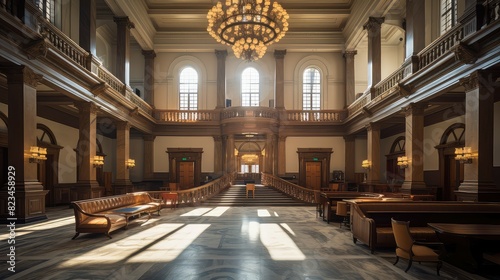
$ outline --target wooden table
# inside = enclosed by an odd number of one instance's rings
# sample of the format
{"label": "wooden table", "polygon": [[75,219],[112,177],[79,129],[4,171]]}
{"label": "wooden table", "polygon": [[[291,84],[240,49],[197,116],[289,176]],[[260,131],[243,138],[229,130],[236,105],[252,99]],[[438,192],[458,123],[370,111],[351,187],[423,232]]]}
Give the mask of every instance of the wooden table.
{"label": "wooden table", "polygon": [[114,213],[124,215],[126,219],[126,224],[125,228],[127,228],[129,223],[129,218],[135,216],[139,215],[143,213],[147,213],[149,217],[148,216],[148,220],[151,216],[149,210],[150,212],[151,207],[148,205],[141,205],[139,206],[132,206],[113,210]]}
{"label": "wooden table", "polygon": [[440,223],[428,223],[428,226],[435,230],[438,237],[445,246],[445,252],[441,255],[443,260],[471,272],[479,272],[483,259],[483,252],[500,252],[500,225],[486,224],[462,224]]}
{"label": "wooden table", "polygon": [[334,191],[332,192],[322,192],[320,195],[320,202],[323,209],[322,214],[323,212],[323,220],[329,222],[333,220],[333,216],[330,210],[332,206],[336,206],[337,201],[342,201],[345,199],[354,199],[359,198],[359,199],[363,198],[370,199],[370,198],[375,199],[379,199],[380,194],[372,193],[361,192],[345,191]]}

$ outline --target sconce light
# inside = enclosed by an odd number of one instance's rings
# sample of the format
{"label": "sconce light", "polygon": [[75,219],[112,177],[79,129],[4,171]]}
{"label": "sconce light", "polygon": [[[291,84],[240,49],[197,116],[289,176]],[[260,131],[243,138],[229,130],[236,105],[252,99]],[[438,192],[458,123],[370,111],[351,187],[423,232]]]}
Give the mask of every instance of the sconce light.
{"label": "sconce light", "polygon": [[43,148],[35,146],[31,146],[30,149],[30,153],[29,162],[32,163],[36,163],[38,164],[47,159],[46,157],[47,153],[46,148]]}
{"label": "sconce light", "polygon": [[93,164],[94,168],[102,168],[102,167],[104,164],[104,157],[102,156],[96,156],[98,155],[94,156],[93,160]]}
{"label": "sconce light", "polygon": [[369,168],[370,170],[370,161],[368,160],[363,160],[362,162],[362,166],[363,168],[368,170]]}
{"label": "sconce light", "polygon": [[397,165],[402,169],[404,169],[408,167],[409,166],[409,162],[407,157],[406,156],[402,156],[397,158]]}
{"label": "sconce light", "polygon": [[126,165],[127,169],[130,169],[135,167],[135,160],[133,159],[130,159],[126,160]]}
{"label": "sconce light", "polygon": [[479,155],[476,153],[472,152],[471,147],[464,147],[462,148],[456,148],[455,151],[455,158],[456,160],[462,162],[460,163],[468,164],[472,163],[472,158],[476,157]]}

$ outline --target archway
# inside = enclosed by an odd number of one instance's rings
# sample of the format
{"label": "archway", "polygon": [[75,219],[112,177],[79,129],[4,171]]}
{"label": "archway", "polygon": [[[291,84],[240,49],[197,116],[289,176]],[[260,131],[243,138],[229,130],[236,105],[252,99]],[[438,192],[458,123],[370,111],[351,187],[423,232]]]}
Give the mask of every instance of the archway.
{"label": "archway", "polygon": [[44,187],[44,189],[49,191],[46,198],[46,206],[52,206],[56,205],[58,201],[62,201],[60,197],[61,193],[56,191],[56,187],[58,184],[59,158],[60,151],[63,147],[57,145],[57,141],[52,131],[45,125],[39,123],[37,126],[37,145],[47,149],[47,160],[40,162],[37,167],[38,171],[37,176],[39,181]]}

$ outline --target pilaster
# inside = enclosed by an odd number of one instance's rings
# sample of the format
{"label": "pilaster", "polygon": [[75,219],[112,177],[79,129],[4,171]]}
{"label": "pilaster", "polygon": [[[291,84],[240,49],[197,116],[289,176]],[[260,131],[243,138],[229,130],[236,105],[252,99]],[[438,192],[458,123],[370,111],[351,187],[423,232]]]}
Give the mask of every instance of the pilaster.
{"label": "pilaster", "polygon": [[226,80],[225,65],[227,54],[228,56],[227,50],[216,50],[215,52],[217,59],[217,103],[216,108],[224,108],[225,106],[225,102]]}
{"label": "pilaster", "polygon": [[274,54],[276,66],[275,71],[275,108],[280,109],[284,109],[284,57],[286,53],[286,50],[275,50]]}
{"label": "pilaster", "polygon": [[143,135],[144,145],[144,173],[143,175],[145,180],[149,180],[154,178],[154,141],[156,136],[154,135],[145,135],[144,137]]}
{"label": "pilaster", "polygon": [[355,74],[354,61],[354,57],[357,53],[357,51],[355,50],[348,50],[344,52],[345,66],[345,82],[346,92],[345,90],[346,98],[345,97],[346,102],[345,107],[349,106],[351,104],[355,101]]}
{"label": "pilaster", "polygon": [[130,148],[130,124],[124,121],[120,121],[116,123],[116,176],[114,186],[114,194],[120,194],[134,191],[133,190],[133,186],[130,180],[129,175],[129,169],[127,168],[126,161],[130,158],[129,154]]}
{"label": "pilaster", "polygon": [[363,27],[367,30],[368,40],[368,88],[375,86],[381,79],[381,24],[386,20],[382,17],[369,17],[368,21]]}
{"label": "pilaster", "polygon": [[146,50],[148,51],[143,50],[142,53],[144,57],[145,61],[144,74],[144,100],[150,105],[154,107],[154,62],[156,55],[155,51],[153,50]]}
{"label": "pilaster", "polygon": [[130,71],[130,29],[134,27],[134,23],[130,22],[128,17],[114,17],[114,21],[117,25],[117,38],[116,36],[117,43],[116,66],[115,76],[125,85],[129,85]]}
{"label": "pilaster", "polygon": [[367,142],[368,160],[370,164],[370,167],[368,171],[367,182],[369,184],[375,184],[379,183],[380,179],[380,123],[371,123],[366,126],[367,132]]}

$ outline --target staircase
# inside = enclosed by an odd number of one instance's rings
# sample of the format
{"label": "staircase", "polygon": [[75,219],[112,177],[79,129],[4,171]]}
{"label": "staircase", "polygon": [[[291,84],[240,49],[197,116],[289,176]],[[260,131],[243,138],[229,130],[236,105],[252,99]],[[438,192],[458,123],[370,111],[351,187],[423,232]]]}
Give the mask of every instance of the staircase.
{"label": "staircase", "polygon": [[265,187],[259,184],[256,184],[255,189],[255,198],[252,197],[252,192],[248,192],[248,199],[246,196],[246,185],[233,185],[224,191],[202,203],[201,205],[214,207],[219,206],[311,206],[314,204],[307,203],[290,197],[270,187]]}

